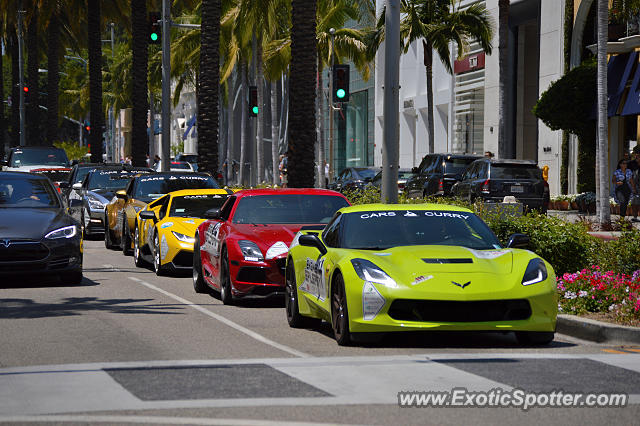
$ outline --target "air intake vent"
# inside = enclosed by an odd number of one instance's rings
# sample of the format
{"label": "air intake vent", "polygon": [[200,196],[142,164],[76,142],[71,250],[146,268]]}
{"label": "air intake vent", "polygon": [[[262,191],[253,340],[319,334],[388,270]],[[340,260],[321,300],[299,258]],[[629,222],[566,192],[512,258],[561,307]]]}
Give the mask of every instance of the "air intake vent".
{"label": "air intake vent", "polygon": [[456,264],[473,263],[473,260],[470,258],[424,258],[422,259],[425,263],[430,264]]}

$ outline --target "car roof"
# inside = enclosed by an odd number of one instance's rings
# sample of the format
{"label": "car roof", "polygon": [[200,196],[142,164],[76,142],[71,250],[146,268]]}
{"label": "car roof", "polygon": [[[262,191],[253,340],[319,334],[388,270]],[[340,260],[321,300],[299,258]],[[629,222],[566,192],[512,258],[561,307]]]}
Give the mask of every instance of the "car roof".
{"label": "car roof", "polygon": [[216,194],[231,195],[234,193],[230,190],[224,189],[218,188],[220,189],[187,189],[175,191],[169,193],[170,196],[175,197],[191,195],[207,195]]}
{"label": "car roof", "polygon": [[346,207],[339,210],[342,213],[353,213],[371,211],[397,211],[420,210],[453,211],[473,213],[471,210],[461,207],[453,205],[429,203],[417,204],[388,204],[376,203],[374,204],[363,204]]}
{"label": "car roof", "polygon": [[516,165],[530,165],[538,167],[537,166],[537,162],[530,160],[507,159],[486,159],[492,164],[503,164],[507,165],[511,164]]}
{"label": "car roof", "polygon": [[262,188],[258,189],[252,189],[242,190],[234,194],[239,197],[267,195],[298,195],[302,194],[311,195],[331,195],[345,198],[344,195],[336,191],[324,189],[308,188]]}
{"label": "car roof", "polygon": [[42,179],[48,179],[45,175],[19,171],[0,171],[0,179],[5,178],[17,177],[32,178],[37,177],[35,178]]}
{"label": "car roof", "polygon": [[176,171],[169,171],[167,172],[155,172],[154,171],[153,176],[157,177],[158,176],[193,176],[210,177],[212,176],[206,173],[196,172],[184,171],[186,172]]}
{"label": "car roof", "polygon": [[11,147],[10,150],[60,150],[65,151],[61,148],[60,148],[52,146],[18,146],[14,147]]}

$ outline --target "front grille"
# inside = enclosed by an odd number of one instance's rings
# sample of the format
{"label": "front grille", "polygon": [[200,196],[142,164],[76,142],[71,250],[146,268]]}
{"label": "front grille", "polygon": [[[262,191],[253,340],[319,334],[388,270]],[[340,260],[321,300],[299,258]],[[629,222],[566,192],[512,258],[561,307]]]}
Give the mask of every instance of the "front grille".
{"label": "front grille", "polygon": [[469,301],[418,300],[399,299],[392,302],[388,312],[389,316],[395,320],[408,321],[443,322],[479,322],[525,320],[531,316],[531,309],[528,301],[524,299],[505,300]]}
{"label": "front grille", "polygon": [[251,293],[252,295],[259,296],[267,296],[282,290],[282,288],[277,286],[267,286],[259,285],[261,286],[256,286],[252,288]]}
{"label": "front grille", "polygon": [[242,267],[239,271],[237,277],[237,281],[245,282],[260,283],[267,283],[266,277],[265,268],[257,267]]}
{"label": "front grille", "polygon": [[0,240],[0,262],[40,261],[46,258],[49,254],[48,248],[39,242],[19,240]]}
{"label": "front grille", "polygon": [[176,267],[181,267],[188,268],[192,267],[193,263],[193,251],[180,251],[174,258],[172,262]]}

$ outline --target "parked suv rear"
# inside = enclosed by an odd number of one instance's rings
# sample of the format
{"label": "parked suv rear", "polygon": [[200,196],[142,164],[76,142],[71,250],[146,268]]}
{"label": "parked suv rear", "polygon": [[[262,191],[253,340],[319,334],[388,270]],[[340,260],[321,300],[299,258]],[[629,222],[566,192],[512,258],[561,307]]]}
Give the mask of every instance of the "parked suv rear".
{"label": "parked suv rear", "polygon": [[405,185],[405,191],[409,197],[423,197],[429,195],[450,195],[452,186],[460,179],[462,174],[469,164],[482,157],[466,154],[429,154],[423,158],[419,166],[412,169],[414,175],[408,179]]}
{"label": "parked suv rear", "polygon": [[548,192],[542,173],[535,162],[522,160],[491,159],[483,158],[472,163],[464,173],[461,180],[452,188],[452,194],[470,201],[480,198],[488,202],[502,202],[505,196],[514,196],[518,201],[523,203],[528,209],[537,209],[546,213],[546,196]]}

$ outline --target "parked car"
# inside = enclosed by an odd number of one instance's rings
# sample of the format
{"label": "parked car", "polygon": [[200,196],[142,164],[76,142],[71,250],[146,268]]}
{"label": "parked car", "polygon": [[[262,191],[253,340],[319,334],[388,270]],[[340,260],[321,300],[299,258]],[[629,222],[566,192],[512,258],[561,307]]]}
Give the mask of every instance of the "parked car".
{"label": "parked car", "polygon": [[60,148],[50,147],[45,147],[26,146],[22,147],[14,147],[9,149],[7,160],[2,162],[3,170],[8,171],[18,171],[29,172],[33,169],[44,168],[67,168],[70,164],[67,156],[64,150]]}
{"label": "parked car", "polygon": [[328,185],[328,189],[331,189],[343,192],[349,190],[353,190],[364,189],[368,183],[372,181],[379,169],[374,168],[354,167],[350,167],[343,170],[334,181]]}
{"label": "parked car", "polygon": [[460,178],[465,169],[474,161],[482,157],[476,155],[464,154],[429,154],[424,157],[419,166],[412,169],[414,175],[408,179],[405,185],[405,191],[409,197],[415,198],[419,198],[431,195],[450,195],[452,187]]}
{"label": "parked car", "polygon": [[91,171],[103,166],[121,166],[121,163],[75,163],[72,167],[67,182],[61,182],[60,185],[63,201],[68,205],[68,198],[74,184],[82,183],[86,175]]}
{"label": "parked car", "polygon": [[46,177],[28,173],[10,172],[0,172],[0,223],[4,225],[0,227],[0,275],[27,275],[36,274],[57,275],[64,284],[79,284],[82,280],[82,266],[83,262],[82,241],[79,224],[67,213],[56,189]]}
{"label": "parked car", "polygon": [[494,159],[485,158],[475,161],[470,165],[463,175],[460,182],[456,183],[452,190],[453,195],[474,202],[478,197],[486,202],[502,202],[505,196],[513,196],[528,209],[536,209],[546,214],[548,199],[548,187],[542,176],[542,171],[534,161],[506,159]]}
{"label": "parked car", "polygon": [[132,178],[125,189],[116,192],[115,196],[105,207],[105,246],[110,249],[120,248],[126,256],[132,253],[133,247],[133,232],[137,214],[150,202],[170,192],[186,189],[216,189],[220,186],[209,174],[188,172],[162,172],[145,175],[139,175]]}
{"label": "parked car", "polygon": [[[194,167],[190,163],[182,161],[171,161],[170,164],[170,170],[168,171],[173,171],[192,172],[196,171]],[[160,172],[161,170],[161,162],[158,162],[154,170]]]}
{"label": "parked car", "polygon": [[104,230],[105,207],[114,197],[116,192],[125,188],[132,177],[141,174],[147,174],[153,172],[150,168],[127,165],[118,165],[114,166],[100,166],[88,172],[82,182],[73,184],[68,200],[77,199],[81,201],[81,205],[77,208],[69,208],[70,213],[81,225],[83,236],[87,237],[98,234],[103,234]]}
{"label": "parked car", "polygon": [[350,204],[341,193],[322,189],[257,189],[242,191],[230,196],[220,210],[214,210],[207,213],[208,219],[199,226],[195,236],[193,267],[193,282],[195,291],[201,293],[211,288],[219,292],[223,304],[232,304],[237,297],[267,297],[284,293],[284,273],[287,254],[297,232],[306,225],[324,227],[339,209]]}
{"label": "parked car", "polygon": [[[398,172],[398,191],[400,195],[405,187],[407,180],[411,178],[414,174],[411,169],[400,168]],[[375,176],[370,183],[370,185],[377,188],[381,191],[382,177],[382,171],[379,171]]]}
{"label": "parked car", "polygon": [[198,154],[191,154],[181,153],[177,155],[176,154],[175,161],[183,162],[187,162],[190,163],[194,170],[194,171],[198,171]]}

